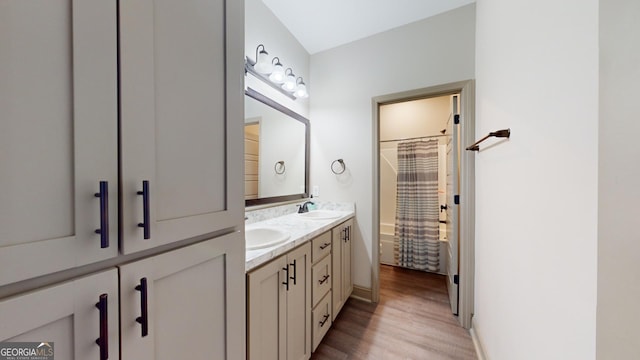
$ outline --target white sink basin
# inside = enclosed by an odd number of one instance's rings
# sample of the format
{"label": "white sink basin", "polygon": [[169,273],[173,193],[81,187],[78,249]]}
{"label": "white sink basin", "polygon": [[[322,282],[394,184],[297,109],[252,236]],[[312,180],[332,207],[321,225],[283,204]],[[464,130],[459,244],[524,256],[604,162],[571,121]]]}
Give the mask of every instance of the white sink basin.
{"label": "white sink basin", "polygon": [[249,250],[259,249],[274,246],[278,244],[282,243],[286,241],[290,238],[290,234],[284,231],[278,229],[270,228],[254,228],[252,229],[247,229],[245,233],[246,249]]}
{"label": "white sink basin", "polygon": [[314,210],[304,213],[298,213],[298,217],[299,216],[306,219],[321,220],[335,219],[341,216],[341,214],[333,211],[325,210]]}

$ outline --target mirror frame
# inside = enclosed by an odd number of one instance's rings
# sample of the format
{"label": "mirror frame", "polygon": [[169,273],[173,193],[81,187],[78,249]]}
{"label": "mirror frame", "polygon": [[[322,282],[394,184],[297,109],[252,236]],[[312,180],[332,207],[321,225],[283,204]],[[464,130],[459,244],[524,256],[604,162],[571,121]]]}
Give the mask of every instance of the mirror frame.
{"label": "mirror frame", "polygon": [[305,125],[305,189],[304,193],[252,199],[245,199],[245,207],[283,202],[304,199],[309,197],[309,184],[310,154],[310,121],[301,115],[291,110],[262,94],[249,87],[245,91],[245,96],[248,96],[298,121]]}

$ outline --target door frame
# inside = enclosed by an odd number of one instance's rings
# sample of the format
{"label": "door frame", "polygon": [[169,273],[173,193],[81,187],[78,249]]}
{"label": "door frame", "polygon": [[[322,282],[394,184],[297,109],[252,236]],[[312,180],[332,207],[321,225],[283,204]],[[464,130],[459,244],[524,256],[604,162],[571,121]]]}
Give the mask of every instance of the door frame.
{"label": "door frame", "polygon": [[373,207],[372,216],[373,220],[372,279],[372,301],[378,303],[380,296],[380,212],[380,157],[379,153],[380,129],[379,106],[381,105],[460,93],[460,143],[461,150],[460,157],[460,180],[459,255],[459,306],[458,320],[464,328],[470,329],[474,305],[475,228],[475,162],[474,153],[464,150],[466,144],[472,144],[475,140],[475,80],[466,80],[424,88],[385,95],[372,98],[373,158]]}

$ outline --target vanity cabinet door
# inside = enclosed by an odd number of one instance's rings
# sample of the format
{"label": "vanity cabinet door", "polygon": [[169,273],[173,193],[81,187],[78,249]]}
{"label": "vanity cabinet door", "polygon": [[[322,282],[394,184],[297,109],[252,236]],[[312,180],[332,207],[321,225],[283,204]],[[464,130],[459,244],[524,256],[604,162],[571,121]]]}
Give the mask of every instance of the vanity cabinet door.
{"label": "vanity cabinet door", "polygon": [[248,359],[255,360],[305,360],[311,357],[311,244],[307,243],[247,274],[248,323],[247,327]]}
{"label": "vanity cabinet door", "polygon": [[342,252],[342,259],[343,261],[342,270],[343,300],[345,303],[353,291],[352,263],[352,244],[353,220],[351,219],[344,223],[343,225],[345,229],[345,238],[342,242],[343,249]]}
{"label": "vanity cabinet door", "polygon": [[286,256],[282,256],[247,274],[247,322],[247,347],[248,351],[247,359],[254,360],[273,360],[286,359],[287,343],[287,301],[288,263]]}
{"label": "vanity cabinet door", "polygon": [[308,242],[287,254],[287,258],[289,266],[289,290],[287,294],[287,360],[305,360],[310,358],[311,352],[311,274],[311,244]]}
{"label": "vanity cabinet door", "polygon": [[119,7],[120,41],[121,154],[123,241],[122,250],[126,254],[236,226],[241,226],[244,207],[242,182],[243,130],[243,6],[241,1],[225,0],[122,0]]}
{"label": "vanity cabinet door", "polygon": [[243,240],[237,232],[222,237],[202,242],[128,264],[120,266],[121,326],[122,359],[153,360],[172,359],[244,359],[245,349],[243,340],[244,334],[244,273],[238,269],[244,267],[244,255],[236,256],[230,250]]}
{"label": "vanity cabinet door", "polygon": [[[0,286],[10,283],[110,258],[117,255],[118,204],[117,125],[117,14],[115,1],[87,0],[54,0],[50,1],[0,1],[0,265]],[[93,195],[99,191],[101,181],[106,182],[108,189],[102,201]],[[110,237],[108,242],[96,232],[97,228]]]}
{"label": "vanity cabinet door", "polygon": [[353,220],[351,219],[332,229],[332,262],[333,278],[332,289],[333,305],[332,320],[334,320],[353,291],[351,249],[351,243],[353,224]]}
{"label": "vanity cabinet door", "polygon": [[[52,342],[54,357],[58,359],[72,360],[101,359],[101,351],[112,360],[119,360],[118,323],[118,271],[114,268],[107,271],[41,289],[31,292],[0,300],[0,318],[3,322],[0,326],[0,342]],[[40,351],[51,349],[48,345],[42,345]],[[95,343],[98,338],[102,347]]]}

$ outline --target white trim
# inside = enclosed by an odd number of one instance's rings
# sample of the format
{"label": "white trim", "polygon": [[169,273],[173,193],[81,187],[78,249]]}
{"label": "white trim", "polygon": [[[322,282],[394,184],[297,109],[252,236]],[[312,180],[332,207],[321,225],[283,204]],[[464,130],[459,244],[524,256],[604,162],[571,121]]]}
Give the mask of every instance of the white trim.
{"label": "white trim", "polygon": [[470,330],[470,333],[474,346],[478,360],[489,360],[489,359],[484,351],[482,344],[482,343],[479,336],[475,330],[476,329],[472,327]]}

